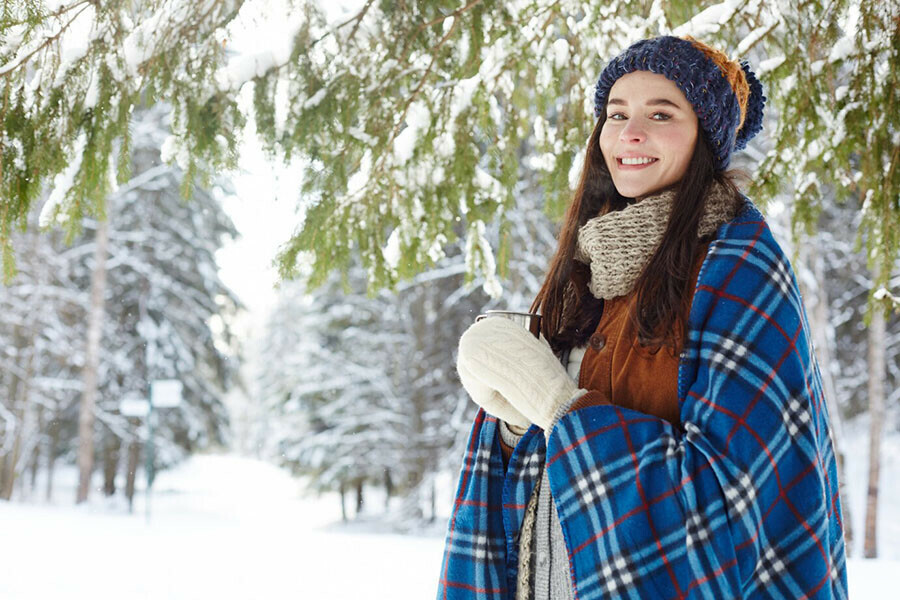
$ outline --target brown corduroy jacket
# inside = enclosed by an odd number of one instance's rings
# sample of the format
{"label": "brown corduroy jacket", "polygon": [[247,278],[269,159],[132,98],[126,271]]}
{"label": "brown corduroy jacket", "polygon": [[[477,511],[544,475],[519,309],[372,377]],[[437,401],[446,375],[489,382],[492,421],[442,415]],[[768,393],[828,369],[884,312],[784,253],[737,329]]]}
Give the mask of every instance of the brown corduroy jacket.
{"label": "brown corduroy jacket", "polygon": [[[602,303],[602,315],[596,329],[589,339],[579,373],[578,386],[589,391],[570,406],[570,411],[596,405],[613,404],[665,419],[677,426],[680,422],[677,389],[679,358],[683,345],[678,324],[675,351],[667,347],[648,349],[638,343],[635,329],[628,314],[637,299],[634,291],[626,295],[606,300]],[[690,290],[695,288],[700,269],[708,249],[708,243],[702,243],[693,269]],[[501,441],[504,457],[507,461],[513,450]]]}

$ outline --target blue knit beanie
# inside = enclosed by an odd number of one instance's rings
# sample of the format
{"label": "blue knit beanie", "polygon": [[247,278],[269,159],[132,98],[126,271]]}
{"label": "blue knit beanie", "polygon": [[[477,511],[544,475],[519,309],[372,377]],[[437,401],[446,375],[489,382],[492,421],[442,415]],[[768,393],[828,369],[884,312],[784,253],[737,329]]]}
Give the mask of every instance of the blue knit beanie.
{"label": "blue knit beanie", "polygon": [[721,52],[689,37],[663,36],[636,42],[611,61],[602,72],[595,87],[594,114],[598,119],[605,108],[611,86],[623,75],[640,70],[661,74],[676,84],[693,107],[702,130],[714,152],[717,170],[723,170],[729,165],[732,150],[741,150],[762,128],[763,109],[765,102],[762,86],[745,60],[738,66]]}

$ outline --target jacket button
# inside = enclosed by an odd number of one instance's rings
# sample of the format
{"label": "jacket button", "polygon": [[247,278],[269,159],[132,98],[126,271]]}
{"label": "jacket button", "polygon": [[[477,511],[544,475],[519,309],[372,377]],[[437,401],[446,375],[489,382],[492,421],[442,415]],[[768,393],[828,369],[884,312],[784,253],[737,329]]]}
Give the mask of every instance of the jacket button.
{"label": "jacket button", "polygon": [[606,344],[606,336],[601,334],[596,333],[591,336],[589,342],[591,346],[594,350],[599,351],[603,349]]}

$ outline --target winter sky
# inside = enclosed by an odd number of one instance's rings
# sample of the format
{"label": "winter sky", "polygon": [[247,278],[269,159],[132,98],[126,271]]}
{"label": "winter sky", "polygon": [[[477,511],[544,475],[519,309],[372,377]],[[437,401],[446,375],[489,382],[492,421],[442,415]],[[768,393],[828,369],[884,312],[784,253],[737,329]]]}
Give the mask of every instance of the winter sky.
{"label": "winter sky", "polygon": [[[242,328],[258,328],[275,299],[275,287],[278,277],[273,262],[280,246],[288,240],[302,220],[302,206],[298,191],[302,181],[303,164],[299,161],[287,166],[278,161],[268,161],[257,141],[253,123],[248,121],[241,157],[241,171],[231,175],[236,195],[224,198],[224,206],[242,237],[223,247],[217,256],[223,281],[238,294],[248,309],[250,319],[237,325],[239,333]],[[285,15],[289,12],[286,0],[251,0],[246,3],[234,25],[228,47],[239,55],[254,55],[270,49],[276,54],[288,48],[294,25],[293,20]],[[331,22],[347,17],[363,3],[358,0],[338,0],[322,3]],[[245,107],[249,108],[252,97],[252,85],[245,85],[240,92]]]}

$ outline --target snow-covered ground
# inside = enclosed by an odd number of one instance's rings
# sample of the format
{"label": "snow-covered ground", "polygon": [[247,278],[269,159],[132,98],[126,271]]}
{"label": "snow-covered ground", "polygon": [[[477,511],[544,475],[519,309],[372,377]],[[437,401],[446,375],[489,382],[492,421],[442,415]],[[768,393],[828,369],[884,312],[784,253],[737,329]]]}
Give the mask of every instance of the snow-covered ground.
{"label": "snow-covered ground", "polygon": [[442,533],[408,536],[367,531],[362,527],[340,525],[340,507],[335,496],[303,498],[300,483],[275,467],[257,460],[228,456],[196,456],[176,470],[159,474],[154,486],[149,523],[142,498],[135,502],[135,514],[128,514],[126,507],[94,501],[86,507],[70,506],[74,493],[64,496],[60,488],[61,506],[47,506],[0,502],[0,599],[7,600],[151,600],[206,599],[227,600],[274,599],[333,600],[375,598],[402,600],[434,598],[442,556]]}
{"label": "snow-covered ground", "polygon": [[[410,536],[379,532],[377,526],[342,525],[336,496],[304,497],[300,482],[268,463],[229,455],[196,456],[173,471],[160,474],[154,486],[149,522],[142,497],[138,498],[132,515],[117,501],[110,504],[99,498],[82,507],[71,506],[68,486],[60,485],[57,505],[0,502],[0,600],[139,600],[215,599],[220,600],[280,599],[329,600],[361,599],[420,600],[434,598],[442,555],[444,515],[435,530]],[[887,559],[871,561],[853,559],[849,568],[851,599],[895,598],[894,582],[900,561]],[[886,507],[883,518],[894,522],[895,509]]]}

